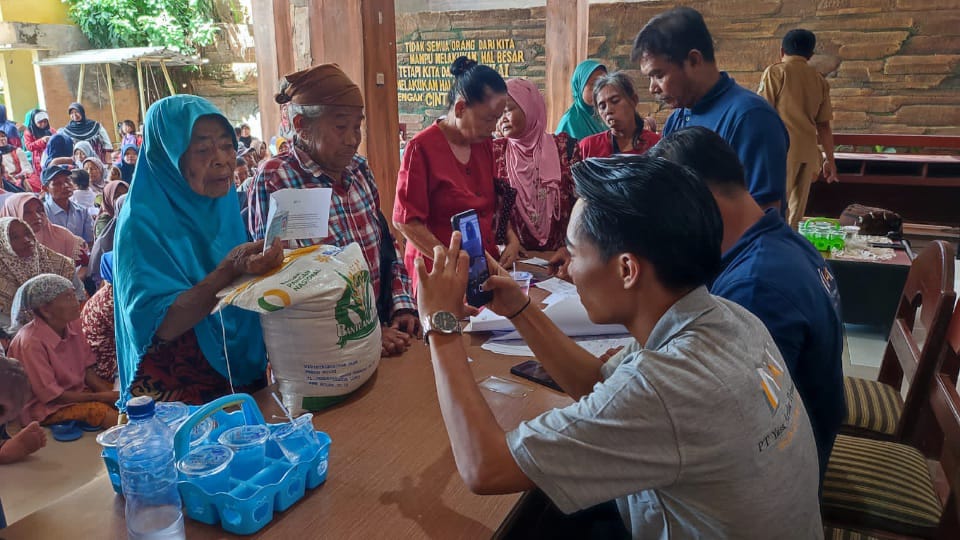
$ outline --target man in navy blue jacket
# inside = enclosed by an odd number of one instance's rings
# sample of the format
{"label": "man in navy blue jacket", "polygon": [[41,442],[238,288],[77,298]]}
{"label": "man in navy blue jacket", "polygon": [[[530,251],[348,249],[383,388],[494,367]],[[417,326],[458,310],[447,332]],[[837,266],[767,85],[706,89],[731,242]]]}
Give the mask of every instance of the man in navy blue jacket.
{"label": "man in navy blue jacket", "polygon": [[746,170],[746,179],[750,194],[763,209],[775,208],[782,212],[785,207],[787,155],[789,135],[778,114],[763,97],[739,85],[726,73],[719,70],[716,63],[712,38],[701,14],[692,8],[680,7],[660,14],[650,20],[636,36],[631,60],[638,62],[642,73],[650,79],[650,92],[658,101],[675,109],[663,127],[663,136],[688,126],[703,126],[717,133],[733,148]]}
{"label": "man in navy blue jacket", "polygon": [[822,478],[836,436],[845,413],[842,365],[843,330],[840,312],[840,300],[835,281],[823,258],[808,241],[790,228],[773,209],[763,210],[748,194],[744,178],[744,170],[732,148],[715,133],[703,127],[693,127],[677,131],[666,137],[652,150],[651,154],[691,168],[700,176],[713,194],[721,213],[723,228],[721,271],[710,287],[711,293],[738,303],[762,320],[779,348],[808,412],[816,440]]}

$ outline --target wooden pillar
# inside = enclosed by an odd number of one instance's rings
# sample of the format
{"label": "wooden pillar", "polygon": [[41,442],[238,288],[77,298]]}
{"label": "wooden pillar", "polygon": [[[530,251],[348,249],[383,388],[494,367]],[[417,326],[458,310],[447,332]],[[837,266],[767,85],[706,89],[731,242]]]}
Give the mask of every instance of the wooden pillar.
{"label": "wooden pillar", "polygon": [[263,137],[270,138],[279,123],[279,109],[274,100],[279,78],[289,73],[323,63],[336,63],[361,88],[366,106],[363,139],[358,153],[365,155],[377,181],[382,207],[387,216],[391,216],[399,161],[399,134],[396,57],[396,30],[394,0],[274,0],[253,3],[253,13],[259,81],[261,120],[264,130]]}
{"label": "wooden pillar", "polygon": [[546,82],[545,95],[547,107],[548,130],[553,131],[563,114],[572,103],[573,98],[570,81],[577,65],[587,57],[589,30],[589,0],[546,0]]}
{"label": "wooden pillar", "polygon": [[[285,40],[277,38],[281,36],[290,36],[289,32],[283,34],[284,30],[289,28],[289,11],[286,0],[269,0],[251,2],[256,59],[258,71],[258,94],[261,128],[260,138],[268,141],[277,131],[280,121],[280,110],[274,99],[278,89],[278,82],[281,75],[290,71],[281,71],[281,55],[283,55],[284,68],[290,67],[291,47]],[[279,5],[279,12],[275,9]]]}
{"label": "wooden pillar", "polygon": [[363,89],[366,106],[366,150],[370,165],[376,179],[381,201],[381,207],[390,224],[394,204],[397,175],[400,163],[399,128],[399,113],[397,87],[397,62],[395,5],[394,0],[362,0],[361,4],[363,31],[363,54],[364,72],[362,81],[357,81]]}

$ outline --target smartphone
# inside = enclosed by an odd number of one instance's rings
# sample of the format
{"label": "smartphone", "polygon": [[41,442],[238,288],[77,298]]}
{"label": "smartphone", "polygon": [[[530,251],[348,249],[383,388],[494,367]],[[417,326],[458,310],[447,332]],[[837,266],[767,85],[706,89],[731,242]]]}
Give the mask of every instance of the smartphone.
{"label": "smartphone", "polygon": [[474,307],[480,307],[491,301],[493,295],[492,291],[481,291],[481,285],[490,277],[482,239],[479,221],[476,211],[472,209],[455,215],[451,219],[453,229],[461,232],[462,238],[461,249],[467,252],[470,262],[466,295],[468,304]]}
{"label": "smartphone", "polygon": [[558,391],[563,392],[562,388],[553,380],[538,361],[534,360],[530,360],[511,367],[510,373]]}

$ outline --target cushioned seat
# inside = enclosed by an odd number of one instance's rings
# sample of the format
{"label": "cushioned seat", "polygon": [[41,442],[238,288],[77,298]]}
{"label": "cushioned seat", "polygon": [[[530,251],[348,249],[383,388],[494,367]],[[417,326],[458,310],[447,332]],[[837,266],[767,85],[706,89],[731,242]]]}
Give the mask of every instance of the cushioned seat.
{"label": "cushioned seat", "polygon": [[866,533],[847,529],[824,526],[824,536],[825,540],[879,540],[879,539]]}
{"label": "cushioned seat", "polygon": [[913,447],[892,442],[839,435],[836,440],[823,482],[822,509],[825,521],[860,528],[881,530],[911,536],[932,537],[938,526],[942,511],[942,504],[936,495],[925,457]]}
{"label": "cushioned seat", "polygon": [[847,410],[844,426],[873,432],[892,437],[896,432],[903,408],[903,401],[899,392],[894,388],[881,382],[851,377],[844,377],[844,388]]}

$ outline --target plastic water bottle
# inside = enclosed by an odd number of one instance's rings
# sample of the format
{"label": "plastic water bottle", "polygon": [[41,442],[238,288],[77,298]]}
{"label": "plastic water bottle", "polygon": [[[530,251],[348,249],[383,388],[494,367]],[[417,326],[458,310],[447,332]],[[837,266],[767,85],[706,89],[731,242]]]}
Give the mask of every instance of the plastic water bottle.
{"label": "plastic water bottle", "polygon": [[128,425],[121,431],[119,443],[119,464],[122,487],[126,502],[125,513],[129,540],[185,540],[184,522],[178,489],[172,431],[155,415],[155,403],[151,397],[141,396],[129,400],[127,404]]}

